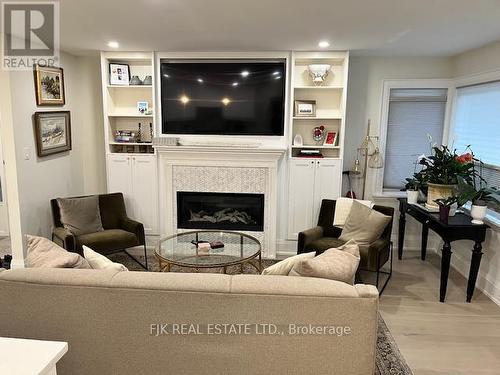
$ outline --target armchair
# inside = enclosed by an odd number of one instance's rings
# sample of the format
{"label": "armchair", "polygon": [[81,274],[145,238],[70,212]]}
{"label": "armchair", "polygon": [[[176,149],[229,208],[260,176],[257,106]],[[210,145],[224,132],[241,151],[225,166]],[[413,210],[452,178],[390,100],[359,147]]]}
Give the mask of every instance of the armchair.
{"label": "armchair", "polygon": [[[83,256],[83,245],[90,247],[95,251],[105,255],[123,251],[142,267],[148,269],[147,251],[143,224],[133,220],[127,217],[123,193],[99,194],[99,207],[103,231],[76,236],[63,226],[57,199],[50,200],[54,226],[52,234],[52,241],[69,251],[76,252]],[[145,264],[142,264],[125,249],[137,246],[144,246]]]}
{"label": "armchair", "polygon": [[[360,245],[360,261],[359,270],[374,272],[376,273],[376,286],[379,287],[379,282],[380,274],[384,274],[388,276],[386,281],[383,286],[380,293],[382,293],[392,275],[392,246],[391,237],[394,209],[391,207],[376,205],[372,208],[378,211],[385,215],[390,216],[391,220],[387,225],[380,237],[369,245]],[[299,233],[297,254],[315,251],[317,256],[329,248],[341,246],[345,242],[339,239],[342,229],[333,225],[335,211],[336,201],[324,199],[321,204],[320,212],[317,226]],[[390,272],[385,272],[380,269],[390,260]]]}

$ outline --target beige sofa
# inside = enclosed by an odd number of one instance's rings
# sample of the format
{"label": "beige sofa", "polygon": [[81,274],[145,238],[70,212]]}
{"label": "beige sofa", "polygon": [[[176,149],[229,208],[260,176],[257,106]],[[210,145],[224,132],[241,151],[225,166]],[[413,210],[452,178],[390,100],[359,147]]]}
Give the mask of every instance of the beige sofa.
{"label": "beige sofa", "polygon": [[[330,280],[279,276],[125,272],[68,269],[20,269],[0,272],[0,336],[68,341],[69,351],[58,364],[58,375],[218,374],[306,374],[373,375],[374,369],[378,298],[377,289],[367,285],[350,285]],[[295,336],[298,324],[309,333]],[[316,331],[311,335],[309,324]],[[277,330],[277,334],[262,334]]]}

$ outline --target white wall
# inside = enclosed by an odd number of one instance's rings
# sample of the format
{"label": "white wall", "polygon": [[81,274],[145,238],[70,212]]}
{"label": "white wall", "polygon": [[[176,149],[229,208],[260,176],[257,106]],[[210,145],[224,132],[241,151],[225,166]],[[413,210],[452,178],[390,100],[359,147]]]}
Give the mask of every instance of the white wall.
{"label": "white wall", "polygon": [[[52,222],[49,202],[51,198],[101,192],[105,191],[105,177],[102,114],[99,61],[97,57],[76,57],[62,52],[60,66],[64,69],[66,105],[62,107],[37,107],[35,99],[33,71],[16,71],[10,73],[11,98],[12,106],[11,110],[14,127],[14,138],[16,154],[22,233],[40,235],[50,237]],[[34,111],[67,110],[71,111],[72,138],[72,150],[64,153],[38,158],[36,154],[33,120]],[[30,160],[25,160],[25,150],[30,154]]]}
{"label": "white wall", "polygon": [[453,73],[454,77],[458,77],[471,75],[481,73],[498,70],[500,69],[500,40],[482,47],[458,55],[453,58]]}

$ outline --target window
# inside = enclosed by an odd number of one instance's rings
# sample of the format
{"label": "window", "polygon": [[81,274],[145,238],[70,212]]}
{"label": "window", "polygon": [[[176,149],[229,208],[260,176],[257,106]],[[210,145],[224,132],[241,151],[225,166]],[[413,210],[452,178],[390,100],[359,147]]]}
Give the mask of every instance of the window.
{"label": "window", "polygon": [[470,145],[476,157],[481,160],[485,164],[481,174],[488,184],[493,187],[500,188],[500,82],[494,82],[490,83],[464,87],[457,88],[456,98],[453,116],[453,131],[450,138],[458,152],[460,152]]}
{"label": "window", "polygon": [[447,89],[438,88],[434,89],[414,88],[410,89],[398,88],[390,88],[387,122],[385,154],[385,163],[382,186],[384,191],[398,191],[404,187],[406,178],[411,177],[415,170],[415,165],[417,157],[422,154],[429,154],[431,150],[428,139],[429,134],[438,145],[442,143],[447,97]]}

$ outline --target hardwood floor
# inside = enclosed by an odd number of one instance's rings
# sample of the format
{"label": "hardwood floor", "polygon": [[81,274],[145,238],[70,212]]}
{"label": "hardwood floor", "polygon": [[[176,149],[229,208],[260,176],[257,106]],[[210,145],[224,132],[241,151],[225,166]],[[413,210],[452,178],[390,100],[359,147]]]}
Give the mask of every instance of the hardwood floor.
{"label": "hardwood floor", "polygon": [[393,276],[380,299],[380,310],[402,353],[415,375],[464,375],[500,374],[500,308],[479,291],[475,291],[472,303],[465,303],[466,279],[453,269],[450,273],[446,303],[439,303],[440,258],[435,254],[429,254],[426,261],[421,261],[417,252],[406,252],[402,261],[395,259]]}

